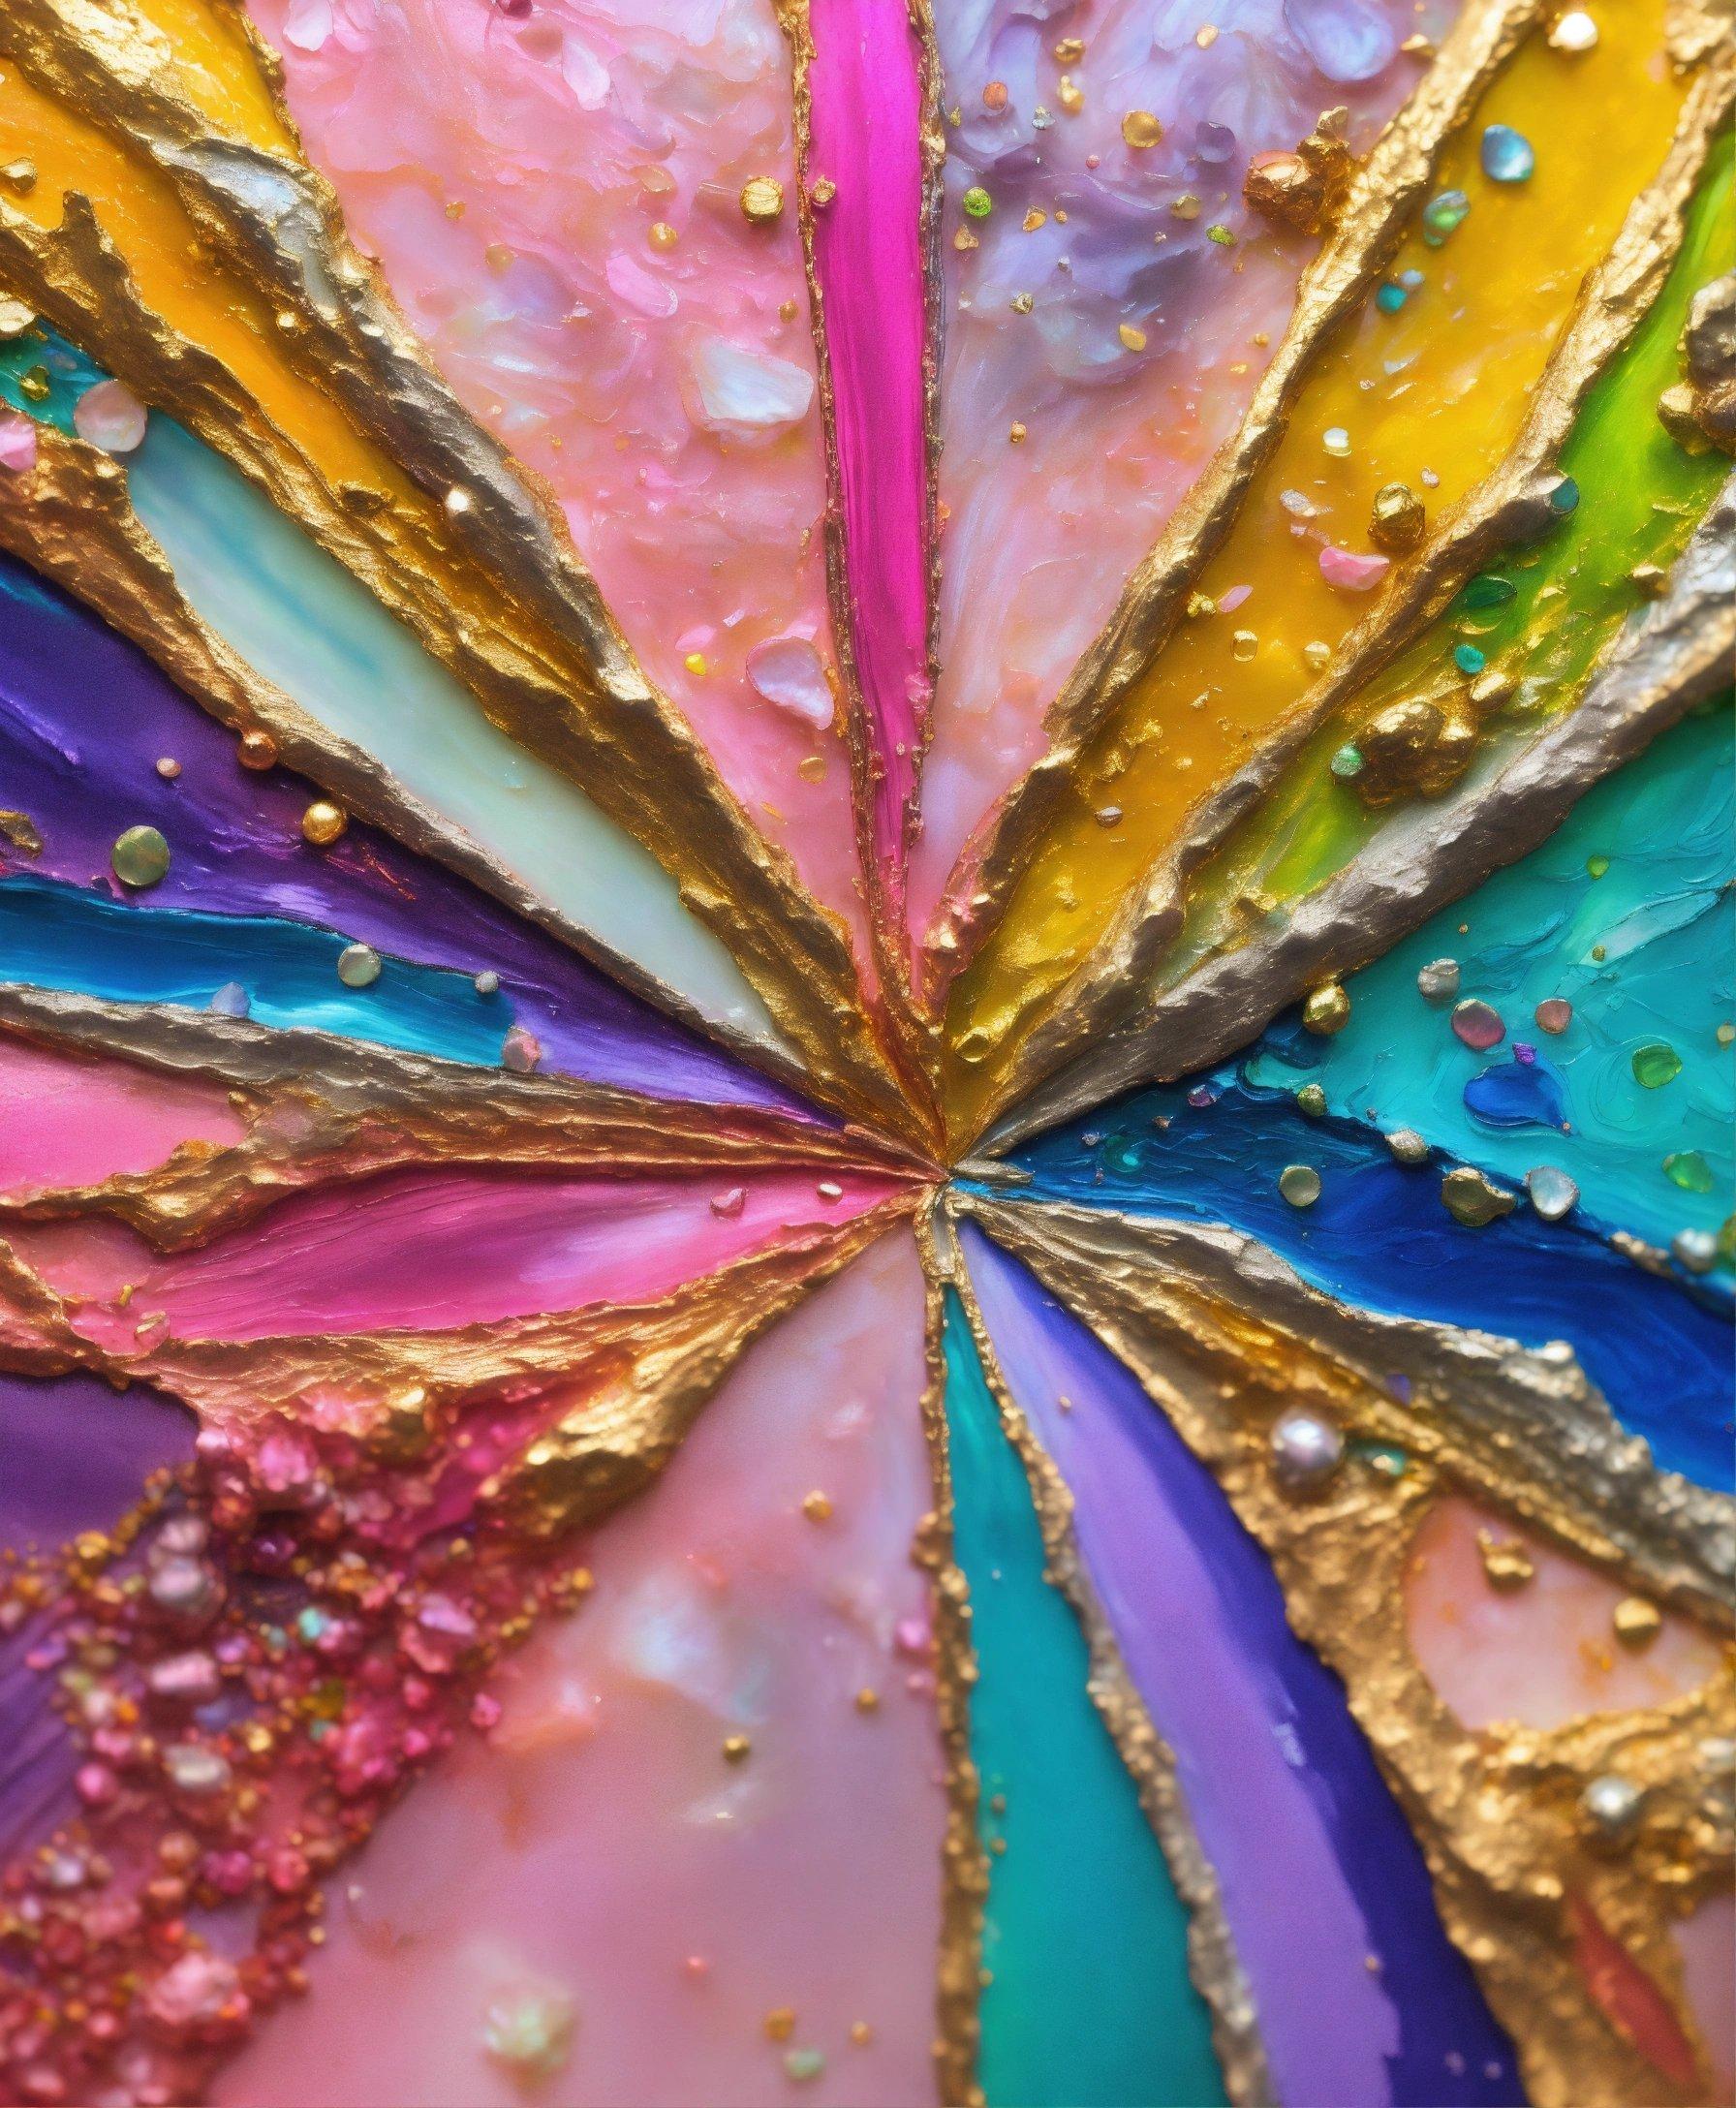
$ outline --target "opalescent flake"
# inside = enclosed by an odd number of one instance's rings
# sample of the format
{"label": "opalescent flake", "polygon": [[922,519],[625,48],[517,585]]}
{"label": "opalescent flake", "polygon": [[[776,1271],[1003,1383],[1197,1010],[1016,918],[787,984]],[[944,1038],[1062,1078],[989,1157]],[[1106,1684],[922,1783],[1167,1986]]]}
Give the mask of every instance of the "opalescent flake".
{"label": "opalescent flake", "polygon": [[1529,140],[1512,127],[1503,124],[1492,124],[1485,129],[1481,143],[1480,156],[1483,172],[1493,181],[1501,183],[1518,183],[1527,180],[1535,168],[1535,153]]}
{"label": "opalescent flake", "polygon": [[1546,1221],[1561,1221],[1577,1203],[1580,1190],[1570,1176],[1554,1166],[1543,1165],[1533,1168],[1526,1176],[1527,1192],[1534,1211]]}
{"label": "opalescent flake", "polygon": [[1441,247],[1463,222],[1471,210],[1471,200],[1462,190],[1448,189],[1436,195],[1424,208],[1421,217],[1421,231],[1423,242],[1432,247]]}
{"label": "opalescent flake", "polygon": [[1312,1166],[1298,1163],[1286,1166],[1279,1176],[1279,1189],[1285,1199],[1293,1207],[1302,1208],[1310,1207],[1318,1199],[1321,1190],[1321,1180],[1318,1172]]}

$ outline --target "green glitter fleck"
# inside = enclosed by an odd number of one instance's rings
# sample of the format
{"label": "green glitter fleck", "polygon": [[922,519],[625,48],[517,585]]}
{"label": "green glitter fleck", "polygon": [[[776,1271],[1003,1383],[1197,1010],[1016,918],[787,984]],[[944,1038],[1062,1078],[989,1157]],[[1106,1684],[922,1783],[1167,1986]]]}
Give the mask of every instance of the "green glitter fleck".
{"label": "green glitter fleck", "polygon": [[987,190],[979,186],[973,186],[964,192],[962,199],[963,209],[969,216],[979,219],[987,217],[993,209],[993,201]]}
{"label": "green glitter fleck", "polygon": [[1602,854],[1594,854],[1587,859],[1586,869],[1591,879],[1599,880],[1605,876],[1609,868],[1609,858]]}

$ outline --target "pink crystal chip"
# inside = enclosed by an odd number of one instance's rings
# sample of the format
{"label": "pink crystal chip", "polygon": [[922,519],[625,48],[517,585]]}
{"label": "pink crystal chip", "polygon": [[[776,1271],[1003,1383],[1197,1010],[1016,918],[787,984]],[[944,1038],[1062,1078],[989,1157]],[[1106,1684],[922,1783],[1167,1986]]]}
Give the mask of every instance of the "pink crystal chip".
{"label": "pink crystal chip", "polygon": [[74,410],[74,425],[78,437],[109,453],[129,453],[138,448],[146,434],[146,412],[137,398],[118,381],[109,380],[96,384],[80,396]]}
{"label": "pink crystal chip", "polygon": [[1472,999],[1456,1004],[1451,1016],[1451,1024],[1454,1034],[1469,1047],[1480,1051],[1493,1047],[1505,1037],[1505,1026],[1499,1013],[1487,1003]]}
{"label": "pink crystal chip", "polygon": [[1328,584],[1352,592],[1369,592],[1377,585],[1390,567],[1390,559],[1380,555],[1361,553],[1327,544],[1319,550],[1318,565],[1321,575]]}
{"label": "pink crystal chip", "polygon": [[31,419],[16,413],[0,414],[0,467],[15,473],[28,473],[36,464],[38,446],[35,426]]}

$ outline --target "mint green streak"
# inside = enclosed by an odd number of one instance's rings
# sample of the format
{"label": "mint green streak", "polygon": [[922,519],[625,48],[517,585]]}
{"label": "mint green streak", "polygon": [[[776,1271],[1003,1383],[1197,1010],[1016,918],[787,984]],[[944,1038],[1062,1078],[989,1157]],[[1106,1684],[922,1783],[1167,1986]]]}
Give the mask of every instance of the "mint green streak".
{"label": "mint green streak", "polygon": [[969,1585],[979,1676],[970,1697],[972,1753],[981,1776],[982,1831],[991,1858],[982,1962],[992,1976],[982,1995],[980,2078],[990,2108],[1205,2108],[1224,2099],[1204,2005],[1188,1977],[1186,1914],[1130,1777],[1088,1692],[1089,1656],[1071,1606],[1045,1579],[1042,1538],[1021,1460],[1006,1439],[958,1299],[947,1290],[945,1344],[956,1556]]}
{"label": "mint green streak", "polygon": [[[1337,1038],[1309,1041],[1310,1068],[1296,1069],[1265,1052],[1249,1065],[1252,1081],[1284,1087],[1318,1080],[1334,1112],[1414,1130],[1461,1158],[1514,1180],[1539,1162],[1563,1168],[1578,1183],[1587,1214],[1659,1244],[1687,1226],[1715,1232],[1736,1202],[1736,1048],[1718,1044],[1718,1027],[1736,1021],[1736,895],[1731,892],[1736,809],[1732,712],[1727,702],[1692,717],[1587,794],[1553,838],[1422,927],[1375,965],[1348,981],[1352,1017]],[[1488,1129],[1465,1109],[1464,1084],[1490,1064],[1510,1059],[1513,1041],[1530,1041],[1562,1084],[1569,1132]],[[1418,968],[1443,955],[1461,962],[1463,995],[1493,1003],[1509,1030],[1502,1047],[1476,1055],[1451,1034],[1448,1010],[1426,1005],[1415,987]],[[1634,1051],[1656,1041],[1675,1049],[1683,1069],[1662,1088],[1642,1088],[1633,1075]],[[1665,1157],[1695,1151],[1705,1160],[1711,1191],[1684,1191],[1664,1173]],[[1554,1038],[1534,1025],[1536,1003],[1555,996],[1572,1003],[1569,1030]]]}
{"label": "mint green streak", "polygon": [[1510,552],[1489,568],[1516,587],[1515,598],[1495,611],[1468,612],[1458,603],[1305,746],[1257,813],[1207,872],[1164,983],[1224,941],[1227,902],[1250,887],[1286,904],[1307,896],[1343,870],[1384,824],[1388,813],[1370,810],[1328,771],[1332,755],[1374,712],[1401,698],[1466,686],[1450,666],[1454,644],[1471,641],[1521,684],[1513,717],[1493,720],[1503,758],[1575,700],[1589,673],[1625,620],[1644,604],[1628,574],[1642,562],[1667,568],[1681,552],[1729,470],[1718,452],[1690,455],[1665,433],[1656,414],[1658,396],[1680,378],[1676,346],[1694,294],[1736,263],[1736,206],[1731,196],[1734,144],[1726,133],[1715,144],[1688,213],[1683,244],[1660,294],[1629,340],[1589,392],[1560,455],[1559,470],[1580,485],[1580,504],[1533,547]]}

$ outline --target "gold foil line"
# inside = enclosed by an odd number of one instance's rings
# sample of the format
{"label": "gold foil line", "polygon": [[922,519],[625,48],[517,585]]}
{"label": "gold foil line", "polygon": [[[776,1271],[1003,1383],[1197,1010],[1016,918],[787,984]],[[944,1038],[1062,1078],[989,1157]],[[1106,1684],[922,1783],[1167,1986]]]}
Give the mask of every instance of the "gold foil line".
{"label": "gold foil line", "polygon": [[[1234,1233],[1059,1206],[1004,1205],[962,1194],[956,1204],[1030,1267],[1127,1364],[1222,1485],[1239,1518],[1273,1558],[1292,1627],[1344,1680],[1349,1704],[1423,1847],[1446,1930],[1471,1962],[1497,2015],[1518,2042],[1529,2097],[1542,2108],[1627,2108],[1634,2100],[1687,2104],[1714,2096],[1705,2048],[1687,2010],[1670,1925],[1686,1908],[1728,1884],[1732,1840],[1719,1768],[1736,1715],[1729,1663],[1697,1690],[1660,1706],[1580,1715],[1557,1728],[1462,1728],[1416,1664],[1408,1636],[1404,1583],[1419,1525],[1439,1496],[1463,1491],[1517,1513],[1576,1555],[1691,1605],[1727,1631],[1731,1502],[1651,1470],[1642,1444],[1622,1438],[1567,1358],[1412,1320],[1364,1318],[1301,1285],[1274,1256]],[[1574,1957],[1569,1931],[1574,1898],[1583,1898],[1667,1998],[1700,2062],[1692,2087],[1674,2085],[1611,2024]],[[1355,1437],[1409,1446],[1396,1476],[1348,1457],[1328,1485],[1310,1499],[1278,1487],[1266,1437],[1278,1410],[1300,1402]],[[1643,1787],[1647,1814],[1638,1837],[1616,1849],[1588,1835],[1578,1803],[1589,1780],[1614,1771]],[[1561,1455],[1592,1460],[1596,1492],[1589,1502],[1562,1483]],[[1408,1403],[1393,1398],[1388,1375],[1403,1367],[1423,1377]],[[1528,1459],[1523,1438],[1537,1417],[1544,1425]]]}
{"label": "gold foil line", "polygon": [[1470,0],[1409,101],[1393,118],[1354,175],[1339,215],[1300,277],[1289,321],[1237,431],[1188,493],[1126,585],[1115,611],[1076,666],[1045,717],[1046,752],[993,807],[967,847],[927,937],[929,1005],[942,1009],[952,980],[998,923],[1065,783],[1091,738],[1111,717],[1165,641],[1194,579],[1226,536],[1256,477],[1275,450],[1317,354],[1362,298],[1419,202],[1443,146],[1543,12],[1542,0]]}
{"label": "gold foil line", "polygon": [[914,1212],[917,1196],[899,1194],[841,1224],[788,1235],[647,1301],[589,1303],[565,1311],[478,1322],[448,1329],[392,1327],[344,1334],[274,1334],[236,1340],[161,1336],[129,1351],[88,1339],[72,1325],[73,1299],[61,1296],[0,1236],[0,1366],[38,1376],[87,1370],[121,1387],[138,1380],[173,1394],[204,1420],[248,1422],[270,1410],[294,1412],[310,1390],[323,1390],[329,1408],[340,1399],[365,1429],[395,1397],[414,1392],[428,1412],[514,1387],[544,1390],[572,1377],[611,1378],[683,1347],[691,1329],[732,1313],[756,1331],[781,1315],[803,1283],[820,1282]]}
{"label": "gold foil line", "polygon": [[82,1059],[119,1062],[144,1076],[170,1076],[221,1089],[247,1132],[238,1144],[183,1143],[154,1167],[67,1189],[16,1183],[0,1196],[0,1217],[35,1221],[103,1213],[127,1224],[159,1252],[184,1249],[248,1222],[289,1194],[414,1165],[513,1165],[532,1171],[584,1171],[605,1179],[841,1168],[892,1177],[920,1175],[916,1166],[885,1158],[872,1136],[759,1109],[661,1100],[556,1075],[519,1077],[294,1028],[283,1030],[160,1006],[128,1006],[16,985],[0,987],[0,1071],[10,1038]]}
{"label": "gold foil line", "polygon": [[[293,442],[264,417],[221,361],[184,341],[144,308],[87,202],[70,192],[61,229],[47,234],[16,210],[0,206],[0,275],[146,399],[169,409],[264,488],[379,598],[474,695],[489,720],[577,784],[677,876],[688,906],[725,941],[822,1089],[847,1107],[908,1126],[909,1114],[861,1009],[857,969],[841,922],[805,893],[788,857],[754,829],[684,718],[645,679],[550,513],[551,500],[505,459],[431,374],[377,279],[343,239],[330,191],[309,170],[216,133],[177,90],[171,66],[84,0],[24,0],[0,22],[0,50],[53,98],[128,143],[170,189],[201,237],[295,327],[279,331],[283,351],[362,431],[377,432],[427,495],[419,519],[398,518],[402,506],[347,508]],[[437,570],[480,571],[470,597],[490,603],[488,622],[464,621]],[[468,510],[449,516],[442,504],[451,487],[467,492]],[[370,423],[383,403],[396,421]]]}
{"label": "gold foil line", "polygon": [[949,1436],[946,1419],[944,1284],[951,1278],[936,1235],[936,1203],[932,1197],[917,1211],[914,1226],[925,1284],[925,1383],[920,1409],[932,1477],[934,1507],[920,1528],[914,1557],[930,1577],[935,1608],[936,1681],[948,1807],[942,1869],[943,1904],[936,1984],[937,2033],[933,2055],[942,2108],[985,2108],[978,2078],[983,1926],[990,1869],[979,1827],[980,1782],[970,1743],[970,1694],[977,1676],[967,1580],[956,1560]]}
{"label": "gold foil line", "polygon": [[[1465,581],[1503,549],[1533,539],[1550,520],[1551,467],[1594,385],[1643,323],[1681,248],[1690,202],[1736,94],[1736,60],[1725,58],[1694,81],[1661,171],[1632,204],[1611,248],[1583,285],[1567,326],[1551,354],[1518,439],[1504,459],[1446,516],[1424,557],[1399,567],[1376,604],[1346,639],[1330,671],[1308,691],[1228,780],[1194,808],[1178,836],[1125,897],[1107,930],[1054,998],[1044,1018],[1021,1036],[999,1077],[990,1119],[1101,1040],[1146,1001],[1144,993],[1183,922],[1190,883],[1273,788],[1308,739],[1438,618]],[[1286,985],[1273,994],[1274,1012],[1300,991]]]}
{"label": "gold foil line", "polygon": [[1435,913],[1542,843],[1593,784],[1636,756],[1697,703],[1727,686],[1736,641],[1736,563],[1729,551],[1736,521],[1735,477],[1720,493],[1674,571],[1669,591],[1608,647],[1579,700],[1489,778],[1400,812],[1371,850],[1299,904],[1284,924],[1201,964],[1030,1092],[976,1145],[986,1156],[1002,1152],[1143,1081],[1173,1080],[1244,1046],[1298,992],[1364,965]]}
{"label": "gold foil line", "polygon": [[1263,2108],[1277,2098],[1254,1999],[1227,1922],[1217,1875],[1201,1844],[1178,1779],[1174,1754],[1154,1724],[1122,1658],[1112,1628],[1085,1569],[1074,1532],[1072,1493],[1008,1386],[952,1226],[950,1200],[940,1219],[950,1246],[949,1278],[960,1300],[982,1375],[1006,1435],[1024,1472],[1045,1550],[1045,1580],[1065,1598],[1081,1630],[1088,1656],[1087,1692],[1128,1772],[1188,1916],[1189,1977],[1208,2009],[1213,2045],[1232,2108]]}

